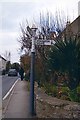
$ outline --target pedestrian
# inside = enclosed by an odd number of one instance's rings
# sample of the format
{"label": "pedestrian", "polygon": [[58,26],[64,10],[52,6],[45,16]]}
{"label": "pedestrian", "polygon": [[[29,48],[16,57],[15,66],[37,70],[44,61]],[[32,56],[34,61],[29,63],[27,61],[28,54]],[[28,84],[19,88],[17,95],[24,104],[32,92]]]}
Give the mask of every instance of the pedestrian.
{"label": "pedestrian", "polygon": [[21,78],[21,82],[23,80],[24,76],[24,70],[21,65],[19,72]]}

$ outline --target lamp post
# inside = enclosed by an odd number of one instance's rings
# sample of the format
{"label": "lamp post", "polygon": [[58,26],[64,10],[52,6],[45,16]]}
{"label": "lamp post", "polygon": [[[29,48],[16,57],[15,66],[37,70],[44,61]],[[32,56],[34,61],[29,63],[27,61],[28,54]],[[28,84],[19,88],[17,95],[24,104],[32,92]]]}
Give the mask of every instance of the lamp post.
{"label": "lamp post", "polygon": [[31,116],[35,115],[34,106],[34,87],[35,73],[35,39],[36,31],[37,29],[35,25],[33,25],[31,29],[32,29],[32,34],[33,32],[32,37],[32,41],[31,54],[31,66],[30,79],[30,112]]}

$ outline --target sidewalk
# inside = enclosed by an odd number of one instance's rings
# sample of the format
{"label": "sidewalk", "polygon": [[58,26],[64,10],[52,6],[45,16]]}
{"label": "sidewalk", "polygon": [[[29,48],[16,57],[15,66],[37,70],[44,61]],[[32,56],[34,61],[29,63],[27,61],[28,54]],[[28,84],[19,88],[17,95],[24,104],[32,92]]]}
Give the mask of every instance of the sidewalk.
{"label": "sidewalk", "polygon": [[[39,88],[36,86],[35,86],[36,102],[36,109],[37,115],[36,117],[39,118],[80,118],[80,105],[79,103],[63,100],[58,99],[54,97],[49,96],[46,94],[45,93],[43,89]],[[27,90],[27,82],[25,81],[20,81],[20,80],[16,83],[16,87],[15,85],[13,92],[11,93],[9,102],[8,106],[4,115],[4,118],[35,118],[35,117],[31,117],[29,113],[29,92]]]}
{"label": "sidewalk", "polygon": [[19,80],[16,84],[16,86],[15,86],[13,91],[11,95],[9,96],[11,97],[7,108],[5,113],[4,118],[29,118],[30,117],[29,112],[29,92],[27,90],[27,82],[25,81],[21,81]]}

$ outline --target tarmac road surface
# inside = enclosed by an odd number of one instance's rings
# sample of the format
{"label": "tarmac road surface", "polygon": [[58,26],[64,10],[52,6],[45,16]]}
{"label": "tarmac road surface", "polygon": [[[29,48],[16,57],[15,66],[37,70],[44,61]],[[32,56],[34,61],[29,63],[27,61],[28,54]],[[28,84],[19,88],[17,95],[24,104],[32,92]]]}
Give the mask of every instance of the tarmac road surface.
{"label": "tarmac road surface", "polygon": [[2,77],[2,98],[5,96],[12,86],[19,77],[17,76],[18,77],[10,76],[10,77],[6,75],[5,75],[3,76]]}

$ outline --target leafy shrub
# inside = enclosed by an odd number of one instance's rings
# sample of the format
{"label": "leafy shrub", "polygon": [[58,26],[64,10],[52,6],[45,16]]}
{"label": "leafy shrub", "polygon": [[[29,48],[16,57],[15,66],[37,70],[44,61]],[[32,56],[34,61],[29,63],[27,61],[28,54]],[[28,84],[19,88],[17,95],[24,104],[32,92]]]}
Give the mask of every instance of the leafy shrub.
{"label": "leafy shrub", "polygon": [[68,92],[71,90],[67,87],[61,87],[62,94],[68,95]]}
{"label": "leafy shrub", "polygon": [[80,85],[79,87],[78,85],[77,90],[78,102],[80,102]]}
{"label": "leafy shrub", "polygon": [[59,88],[61,89],[59,90],[58,86],[52,85],[54,84],[46,83],[45,83],[43,87],[45,91],[46,94],[47,92],[47,94],[58,98],[64,100],[68,100],[74,102],[72,101],[76,102],[80,102],[80,86],[79,86],[75,89],[74,90],[70,90],[69,87],[65,86],[64,88],[63,86]]}
{"label": "leafy shrub", "polygon": [[72,90],[71,90],[67,87],[61,87],[61,95],[60,99],[68,100],[76,102],[80,102],[80,89],[79,85],[76,89]]}
{"label": "leafy shrub", "polygon": [[68,87],[61,87],[59,91],[59,87],[58,89],[58,93],[57,97],[61,99],[68,100],[69,100],[68,95],[69,91],[70,91]]}
{"label": "leafy shrub", "polygon": [[79,85],[80,75],[80,56],[79,58],[80,54],[80,40],[77,38],[74,39],[73,36],[70,36],[70,38],[67,38],[65,37],[64,41],[60,39],[61,40],[56,41],[55,45],[51,47],[51,49],[49,51],[48,55],[48,59],[47,63],[49,68],[51,71],[51,72],[55,71],[63,73],[67,73],[69,79],[68,84],[67,84],[70,89],[72,90],[73,89],[77,89],[75,88]]}
{"label": "leafy shrub", "polygon": [[70,90],[68,94],[70,100],[75,102],[79,102],[78,94],[77,93],[77,89],[73,89],[75,90]]}
{"label": "leafy shrub", "polygon": [[80,86],[78,86],[77,89],[77,93],[80,94]]}
{"label": "leafy shrub", "polygon": [[45,92],[49,95],[56,96],[57,94],[57,87],[54,85],[52,85],[48,83],[47,82],[44,86]]}
{"label": "leafy shrub", "polygon": [[30,80],[30,75],[26,74],[25,73],[24,78],[27,82],[28,81]]}

